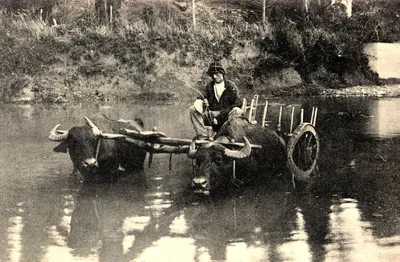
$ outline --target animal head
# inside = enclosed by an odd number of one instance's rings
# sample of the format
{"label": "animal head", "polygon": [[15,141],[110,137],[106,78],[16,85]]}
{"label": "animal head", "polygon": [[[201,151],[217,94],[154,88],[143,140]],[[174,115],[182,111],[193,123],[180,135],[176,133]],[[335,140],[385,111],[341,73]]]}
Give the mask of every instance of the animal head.
{"label": "animal head", "polygon": [[[56,152],[70,153],[69,154],[75,168],[87,179],[90,175],[108,173],[119,168],[122,160],[124,162],[126,157],[131,161],[126,165],[130,168],[136,165],[135,161],[139,161],[143,162],[146,153],[143,150],[139,152],[136,145],[127,145],[116,140],[107,139],[103,139],[105,134],[102,131],[114,133],[118,132],[120,128],[129,128],[137,130],[142,128],[142,124],[137,121],[133,125],[130,121],[122,120],[115,121],[107,119],[104,115],[97,115],[93,117],[93,122],[85,117],[86,125],[73,127],[67,131],[57,130],[60,125],[56,125],[50,132],[49,139],[61,143],[53,149]],[[120,155],[125,154],[136,154],[133,156]],[[139,166],[144,163],[136,163]]]}
{"label": "animal head", "polygon": [[196,147],[195,140],[193,140],[189,148],[188,157],[194,159],[194,176],[192,180],[192,185],[194,192],[199,194],[208,195],[217,188],[231,179],[232,163],[233,160],[242,159],[250,155],[251,151],[251,147],[250,143],[246,137],[244,137],[244,147],[240,150],[235,150],[229,149],[220,143],[218,142],[210,142],[206,144],[202,144],[197,150]]}
{"label": "animal head", "polygon": [[87,122],[87,126],[77,126],[73,127],[67,131],[59,131],[58,128],[61,125],[56,125],[50,132],[49,139],[56,142],[62,142],[52,150],[55,152],[69,153],[71,160],[76,168],[84,175],[92,174],[98,171],[99,166],[97,149],[99,141],[100,130],[87,118],[85,118]]}

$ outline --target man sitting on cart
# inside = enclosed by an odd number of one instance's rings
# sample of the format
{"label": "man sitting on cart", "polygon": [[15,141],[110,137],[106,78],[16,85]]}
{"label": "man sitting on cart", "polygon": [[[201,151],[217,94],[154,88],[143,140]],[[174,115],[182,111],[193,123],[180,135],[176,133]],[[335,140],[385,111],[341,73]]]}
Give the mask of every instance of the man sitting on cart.
{"label": "man sitting on cart", "polygon": [[197,139],[212,140],[215,134],[223,124],[225,122],[229,119],[243,114],[241,107],[242,103],[237,86],[232,81],[225,79],[225,70],[219,62],[215,61],[209,67],[207,73],[213,80],[205,86],[201,93],[201,94],[190,108],[190,118],[196,133]]}

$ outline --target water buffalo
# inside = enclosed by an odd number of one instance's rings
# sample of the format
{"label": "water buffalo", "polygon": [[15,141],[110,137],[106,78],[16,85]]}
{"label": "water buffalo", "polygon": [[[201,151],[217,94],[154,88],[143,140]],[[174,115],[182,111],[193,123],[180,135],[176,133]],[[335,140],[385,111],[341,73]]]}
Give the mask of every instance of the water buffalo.
{"label": "water buffalo", "polygon": [[[268,173],[282,173],[285,169],[287,160],[286,151],[286,147],[284,139],[275,132],[259,126],[250,124],[246,118],[239,117],[228,120],[217,133],[215,141],[204,144],[201,144],[196,150],[195,139],[189,147],[188,157],[194,159],[194,176],[192,183],[195,192],[201,194],[208,195],[221,185],[228,185],[232,178],[234,167],[239,180],[246,180],[246,177],[254,180],[258,175]],[[228,142],[233,140],[236,142],[244,142],[245,146],[241,150],[229,149],[217,142]],[[249,141],[253,144],[261,145],[262,149],[253,149]],[[236,160],[234,166],[231,160]]]}
{"label": "water buffalo", "polygon": [[49,139],[61,143],[52,150],[55,152],[69,153],[74,169],[73,173],[81,174],[85,180],[105,178],[119,171],[124,171],[127,173],[143,169],[143,165],[146,155],[146,151],[137,145],[123,140],[112,140],[101,138],[101,132],[112,133],[118,133],[120,129],[125,128],[140,131],[143,129],[143,122],[139,118],[134,121],[129,120],[112,120],[101,114],[97,114],[90,120],[86,118],[87,125],[75,126],[67,131],[58,131],[59,124],[50,131]]}

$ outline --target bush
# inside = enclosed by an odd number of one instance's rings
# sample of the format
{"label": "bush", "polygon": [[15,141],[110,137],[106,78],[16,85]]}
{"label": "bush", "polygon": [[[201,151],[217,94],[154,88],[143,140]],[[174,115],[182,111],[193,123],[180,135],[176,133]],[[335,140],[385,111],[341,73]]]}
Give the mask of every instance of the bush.
{"label": "bush", "polygon": [[[308,13],[293,12],[293,5],[278,5],[274,7],[270,20],[274,28],[272,36],[265,39],[260,44],[262,53],[255,69],[257,76],[275,70],[280,70],[286,67],[292,67],[297,70],[305,83],[322,80],[323,84],[329,87],[336,87],[350,84],[345,75],[362,75],[371,83],[378,83],[378,77],[369,69],[367,57],[364,53],[364,44],[369,42],[383,40],[377,36],[387,34],[377,32],[382,29],[393,37],[397,35],[393,31],[399,32],[398,26],[388,25],[386,30],[379,26],[384,24],[388,14],[394,14],[389,5],[371,3],[365,4],[362,8],[356,5],[353,16],[349,18],[344,14],[338,14],[328,6],[324,7],[316,6]],[[318,77],[318,71],[323,75]],[[381,16],[386,14],[386,18]]]}
{"label": "bush", "polygon": [[[222,59],[226,65],[231,78],[246,90],[253,91],[257,83],[276,83],[283,71],[297,70],[295,83],[299,74],[304,83],[334,87],[360,83],[366,79],[372,82],[379,78],[368,68],[368,60],[363,51],[364,43],[375,41],[399,41],[400,28],[396,10],[398,3],[370,1],[354,3],[353,14],[351,18],[333,13],[327,6],[311,5],[308,15],[298,4],[281,4],[269,0],[267,24],[261,25],[261,0],[207,1],[198,2],[196,16],[197,27],[194,31],[190,8],[177,8],[166,1],[153,0],[145,1],[124,1],[119,10],[117,19],[111,24],[100,20],[94,6],[85,1],[61,1],[56,5],[51,5],[52,12],[47,21],[39,18],[35,12],[22,8],[38,9],[40,1],[28,1],[20,0],[6,11],[0,10],[0,66],[0,76],[16,79],[28,76],[34,79],[49,76],[59,85],[56,100],[64,92],[71,92],[71,88],[81,88],[86,81],[70,81],[71,76],[81,79],[89,78],[93,87],[120,77],[125,84],[141,88],[143,92],[150,93],[146,88],[149,83],[156,84],[168,89],[163,81],[155,83],[152,79],[163,79],[168,73],[168,84],[172,85],[181,78],[195,82],[202,74],[211,60]],[[18,85],[7,85],[3,83],[0,87],[5,89],[4,94],[15,94],[9,88],[18,89]],[[157,96],[167,97],[162,90],[157,90]],[[52,24],[53,17],[58,25]],[[206,4],[213,4],[212,9]],[[274,79],[269,82],[266,77]]]}

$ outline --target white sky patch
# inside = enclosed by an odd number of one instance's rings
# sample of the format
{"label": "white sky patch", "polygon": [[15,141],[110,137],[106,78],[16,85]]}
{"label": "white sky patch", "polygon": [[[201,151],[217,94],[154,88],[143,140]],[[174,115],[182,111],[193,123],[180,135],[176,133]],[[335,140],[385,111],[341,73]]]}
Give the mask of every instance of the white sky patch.
{"label": "white sky patch", "polygon": [[400,43],[373,43],[365,45],[365,52],[367,53],[369,60],[369,64],[372,69],[377,72],[380,78],[400,78]]}

